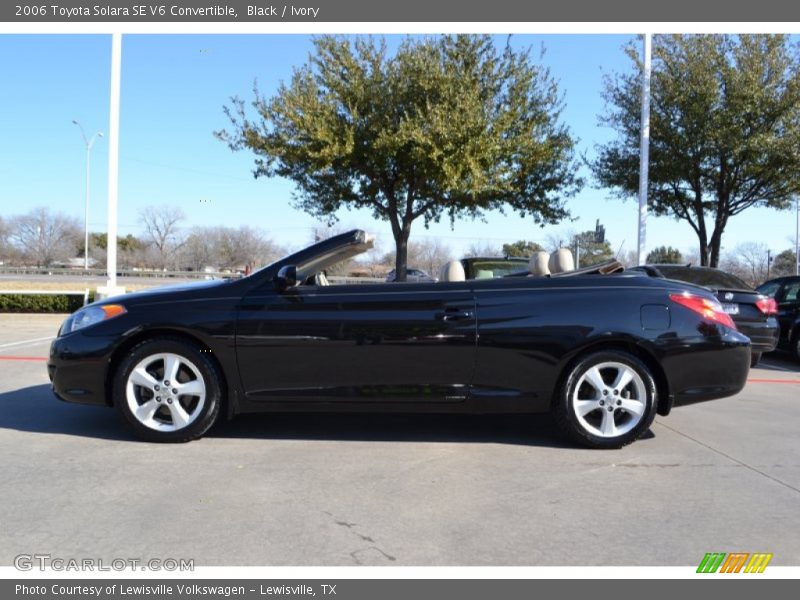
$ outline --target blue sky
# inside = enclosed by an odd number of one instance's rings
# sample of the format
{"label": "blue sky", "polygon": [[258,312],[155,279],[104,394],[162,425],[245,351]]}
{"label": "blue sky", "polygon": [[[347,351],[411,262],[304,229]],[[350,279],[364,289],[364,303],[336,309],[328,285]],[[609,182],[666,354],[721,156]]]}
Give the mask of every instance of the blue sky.
{"label": "blue sky", "polygon": [[[315,220],[291,206],[292,183],[282,180],[252,179],[253,156],[245,152],[233,153],[211,133],[228,125],[221,108],[233,94],[250,100],[254,78],[263,93],[270,94],[310,53],[311,37],[303,35],[125,35],[123,39],[120,150],[120,234],[139,233],[138,212],[144,206],[163,203],[180,206],[189,217],[185,225],[251,225],[261,227],[276,241],[294,249],[309,241]],[[0,35],[0,212],[5,218],[42,204],[83,219],[85,153],[78,129],[71,122],[77,118],[90,134],[107,130],[110,66],[110,35]],[[566,107],[562,117],[580,141],[579,149],[592,157],[594,145],[609,140],[613,132],[598,125],[596,116],[603,111],[602,74],[631,68],[621,49],[631,35],[515,35],[512,44],[546,48],[544,59],[565,95]],[[458,221],[452,231],[448,223],[435,224],[425,231],[421,221],[415,225],[411,239],[433,236],[446,240],[458,254],[472,243],[496,245],[519,239],[545,240],[549,234],[592,228],[599,217],[614,248],[636,249],[637,207],[633,201],[623,202],[612,197],[609,191],[588,186],[567,204],[577,221],[541,228],[515,215],[488,214],[488,222]],[[794,213],[753,208],[729,223],[723,243],[728,250],[745,241],[764,242],[777,252],[791,246],[795,227]],[[90,229],[98,231],[105,229],[107,189],[107,143],[101,138],[92,151]],[[667,244],[685,251],[696,249],[696,239],[688,224],[651,216],[648,222],[647,248]],[[343,211],[340,215],[343,224],[375,231],[387,251],[393,247],[388,224],[374,222],[368,214]],[[390,43],[396,44],[402,37],[390,36]]]}

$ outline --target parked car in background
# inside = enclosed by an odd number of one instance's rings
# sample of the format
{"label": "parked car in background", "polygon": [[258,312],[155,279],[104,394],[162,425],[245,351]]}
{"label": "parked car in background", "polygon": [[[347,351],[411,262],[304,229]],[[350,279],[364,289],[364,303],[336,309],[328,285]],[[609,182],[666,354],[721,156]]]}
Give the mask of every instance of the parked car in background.
{"label": "parked car in background", "polygon": [[792,352],[796,358],[800,361],[800,276],[789,276],[774,279],[766,282],[757,288],[758,292],[773,299],[777,306],[777,318],[780,329],[780,334],[778,344],[780,348]]}
{"label": "parked car in background", "polygon": [[461,263],[464,268],[465,274],[467,280],[476,279],[488,279],[502,277],[516,273],[527,272],[529,259],[525,257],[470,257],[461,259]]}
{"label": "parked car in background", "polygon": [[756,290],[736,276],[715,268],[673,264],[653,264],[634,268],[634,270],[642,270],[653,276],[691,283],[710,289],[721,303],[724,311],[731,316],[738,330],[749,337],[752,343],[751,366],[755,366],[759,361],[763,353],[773,351],[778,343],[779,328],[777,317],[778,309],[774,299]]}
{"label": "parked car in background", "polygon": [[[423,270],[411,268],[407,268],[406,282],[430,283],[434,283],[438,280]],[[396,281],[396,270],[393,269],[387,273],[385,281],[390,283]]]}

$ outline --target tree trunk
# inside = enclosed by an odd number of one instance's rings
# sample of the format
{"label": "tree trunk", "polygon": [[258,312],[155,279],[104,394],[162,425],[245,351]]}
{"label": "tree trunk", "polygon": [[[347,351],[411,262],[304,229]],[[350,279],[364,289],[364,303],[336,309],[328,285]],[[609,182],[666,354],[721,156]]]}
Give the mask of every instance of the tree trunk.
{"label": "tree trunk", "polygon": [[395,236],[396,248],[395,279],[398,282],[405,282],[407,277],[407,262],[409,231],[402,230]]}
{"label": "tree trunk", "polygon": [[719,264],[721,244],[721,231],[715,230],[713,235],[709,244],[710,253],[708,266],[715,268],[717,268]]}
{"label": "tree trunk", "polygon": [[708,266],[708,244],[706,239],[702,237],[699,237],[699,246],[700,262],[700,266]]}

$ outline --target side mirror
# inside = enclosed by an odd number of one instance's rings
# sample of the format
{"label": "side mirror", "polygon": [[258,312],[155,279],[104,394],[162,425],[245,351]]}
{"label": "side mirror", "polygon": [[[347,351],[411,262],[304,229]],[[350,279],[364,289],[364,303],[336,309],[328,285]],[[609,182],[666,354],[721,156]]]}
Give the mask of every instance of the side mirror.
{"label": "side mirror", "polygon": [[297,267],[294,265],[286,265],[279,270],[278,274],[274,277],[273,282],[274,286],[277,291],[282,292],[297,285]]}

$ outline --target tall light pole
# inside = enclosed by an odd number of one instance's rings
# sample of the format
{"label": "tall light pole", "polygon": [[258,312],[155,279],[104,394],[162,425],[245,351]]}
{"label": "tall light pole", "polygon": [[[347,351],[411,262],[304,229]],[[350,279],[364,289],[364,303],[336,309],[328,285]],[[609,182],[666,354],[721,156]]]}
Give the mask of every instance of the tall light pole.
{"label": "tall light pole", "polygon": [[86,149],[85,180],[85,233],[84,256],[84,270],[88,269],[89,230],[88,220],[89,216],[90,186],[90,153],[96,139],[103,136],[102,132],[98,131],[90,138],[87,137],[83,128],[79,121],[74,119],[72,123],[76,125],[80,130]]}
{"label": "tall light pole", "polygon": [[650,125],[650,89],[652,42],[650,33],[645,33],[643,43],[643,63],[641,101],[640,146],[639,200],[637,264],[642,265],[646,259],[646,224],[648,208],[647,198],[649,155]]}
{"label": "tall light pole", "polygon": [[110,92],[109,119],[109,150],[108,173],[108,223],[107,265],[108,279],[104,290],[97,290],[109,297],[124,293],[124,289],[118,286],[116,277],[117,263],[118,196],[119,145],[120,103],[121,73],[122,34],[117,32],[112,34]]}

